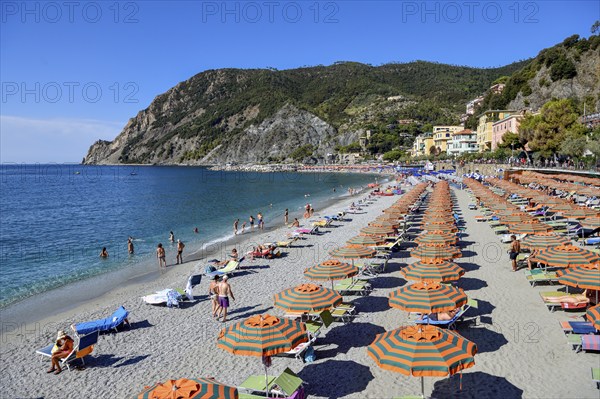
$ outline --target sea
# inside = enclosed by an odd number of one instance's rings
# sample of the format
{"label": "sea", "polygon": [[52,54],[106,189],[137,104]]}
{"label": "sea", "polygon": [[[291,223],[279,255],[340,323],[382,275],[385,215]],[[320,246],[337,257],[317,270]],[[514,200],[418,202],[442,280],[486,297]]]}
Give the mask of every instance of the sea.
{"label": "sea", "polygon": [[[349,188],[360,189],[377,178],[372,174],[266,172],[265,173],[213,171],[203,167],[151,166],[93,166],[73,164],[2,164],[0,171],[0,308],[37,294],[109,272],[132,267],[154,258],[157,244],[161,243],[167,248],[167,254],[174,253],[176,244],[169,241],[169,232],[186,244],[186,248],[204,248],[232,238],[234,221],[239,218],[239,228],[251,217],[263,213],[267,228],[283,224],[284,210],[289,209],[290,222],[295,217],[301,219],[305,204],[310,203],[317,209],[347,196]],[[135,252],[131,256],[127,250],[127,237],[133,237]],[[104,260],[99,255],[105,246],[110,256]]]}

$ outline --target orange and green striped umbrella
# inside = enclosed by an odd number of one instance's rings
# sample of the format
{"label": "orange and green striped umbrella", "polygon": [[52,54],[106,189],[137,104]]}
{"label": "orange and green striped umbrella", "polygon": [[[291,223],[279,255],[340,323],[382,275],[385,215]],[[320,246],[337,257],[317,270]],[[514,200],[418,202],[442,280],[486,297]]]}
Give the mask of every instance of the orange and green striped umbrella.
{"label": "orange and green striped umbrella", "polygon": [[580,223],[584,228],[595,229],[600,228],[600,216],[590,216],[580,221]]}
{"label": "orange and green striped umbrella", "polygon": [[578,208],[573,208],[573,209],[562,212],[563,216],[570,219],[584,219],[588,217],[596,216],[600,216],[599,215],[598,211],[589,208],[583,207],[576,207]]}
{"label": "orange and green striped umbrella", "polygon": [[508,227],[509,232],[513,234],[530,234],[547,233],[552,231],[553,229],[552,227],[545,224],[539,223],[520,223],[516,224],[509,224]]}
{"label": "orange and green striped umbrella", "polygon": [[578,267],[570,268],[566,270],[557,272],[559,279],[559,283],[578,288],[594,290],[600,290],[600,265],[599,264],[582,267]]}
{"label": "orange and green striped umbrella", "polygon": [[313,284],[301,284],[295,287],[285,290],[279,293],[274,296],[274,305],[288,312],[299,312],[317,313],[323,310],[330,309],[340,304],[343,299],[336,291]]}
{"label": "orange and green striped umbrella", "polygon": [[572,210],[574,206],[571,204],[566,203],[562,202],[563,203],[558,203],[550,205],[550,209],[554,212],[559,212]]}
{"label": "orange and green striped umbrella", "polygon": [[553,233],[538,233],[540,234],[529,235],[524,238],[521,243],[523,247],[531,250],[538,249],[544,249],[555,246],[564,245],[570,244],[570,239]]}
{"label": "orange and green striped umbrella", "polygon": [[381,227],[386,228],[397,229],[400,224],[396,221],[386,220],[375,220],[369,223],[368,222],[368,226],[373,227]]}
{"label": "orange and green striped umbrella", "polygon": [[423,229],[429,231],[427,232],[434,231],[440,231],[448,233],[453,233],[458,231],[457,225],[453,224],[441,224],[425,223],[423,227]]}
{"label": "orange and green striped umbrella", "polygon": [[597,305],[589,308],[586,312],[586,316],[589,322],[591,322],[594,327],[598,330],[600,330],[600,304]]}
{"label": "orange and green striped umbrella", "polygon": [[237,388],[224,385],[209,378],[198,378],[194,379],[186,379],[170,380],[163,383],[158,383],[146,388],[146,389],[136,397],[139,399],[235,399],[239,398]]}
{"label": "orange and green striped umbrella", "polygon": [[347,278],[358,274],[360,269],[347,263],[343,263],[338,260],[328,260],[326,261],[306,269],[304,272],[304,276],[312,280],[321,281],[338,280]]}
{"label": "orange and green striped umbrella", "polygon": [[245,320],[234,324],[225,328],[221,331],[217,340],[217,346],[231,353],[238,355],[265,357],[270,356],[289,351],[299,344],[307,341],[307,334],[305,324],[294,320],[284,318],[280,318],[267,314],[252,316]]}
{"label": "orange and green striped umbrella", "polygon": [[365,227],[359,230],[362,235],[364,235],[387,236],[395,233],[395,229],[390,227],[382,227],[368,226],[370,227]]}
{"label": "orange and green striped umbrella", "polygon": [[404,326],[381,334],[376,337],[372,344],[367,347],[368,354],[381,368],[401,373],[402,375],[421,377],[421,385],[422,397],[425,397],[423,377],[427,376],[442,377],[455,374],[460,371],[471,367],[475,364],[474,357],[477,352],[477,345],[467,340],[454,331],[446,330],[430,325]]}
{"label": "orange and green striped umbrella", "polygon": [[360,246],[365,246],[365,247],[381,245],[384,241],[382,238],[375,236],[356,236],[347,241],[348,246],[353,246],[351,247]]}
{"label": "orange and green striped umbrella", "polygon": [[442,282],[458,280],[466,271],[460,267],[455,263],[439,259],[435,260],[425,261],[417,261],[401,269],[400,271],[407,280],[417,281],[422,280]]}
{"label": "orange and green striped umbrella", "polygon": [[428,313],[432,313],[448,311],[455,309],[463,305],[467,302],[467,297],[462,289],[450,286],[444,285],[438,282],[429,282],[421,281],[408,286],[403,287],[390,293],[389,298],[389,302],[390,306],[404,310],[408,312]]}
{"label": "orange and green striped umbrella", "polygon": [[586,266],[600,261],[600,256],[593,252],[569,244],[567,245],[563,245],[552,247],[542,250],[536,255],[536,259],[541,263],[545,264],[551,267],[569,267]]}
{"label": "orange and green striped umbrella", "polygon": [[500,216],[500,222],[507,224],[533,223],[538,223],[537,219],[536,219],[529,215],[522,215],[518,214],[520,215]]}
{"label": "orange and green striped umbrella", "polygon": [[462,256],[462,254],[459,248],[454,246],[444,246],[424,245],[420,245],[411,251],[411,256],[417,258],[422,259],[447,259],[458,258]]}
{"label": "orange and green striped umbrella", "polygon": [[430,244],[437,245],[444,245],[448,246],[452,245],[456,245],[458,240],[456,236],[452,234],[440,232],[434,233],[428,232],[427,234],[423,234],[417,237],[414,242],[420,245],[426,245]]}
{"label": "orange and green striped umbrella", "polygon": [[513,216],[517,216],[521,215],[526,216],[530,216],[530,215],[517,209],[509,209],[505,210],[502,210],[494,213],[500,217]]}
{"label": "orange and green striped umbrella", "polygon": [[422,221],[422,223],[439,224],[454,224],[455,220],[453,216],[448,214],[446,215],[429,215],[423,216]]}
{"label": "orange and green striped umbrella", "polygon": [[354,247],[346,246],[344,247],[340,247],[333,250],[329,253],[332,257],[336,258],[345,259],[356,259],[367,258],[371,257],[375,255],[376,251],[370,248],[366,247]]}

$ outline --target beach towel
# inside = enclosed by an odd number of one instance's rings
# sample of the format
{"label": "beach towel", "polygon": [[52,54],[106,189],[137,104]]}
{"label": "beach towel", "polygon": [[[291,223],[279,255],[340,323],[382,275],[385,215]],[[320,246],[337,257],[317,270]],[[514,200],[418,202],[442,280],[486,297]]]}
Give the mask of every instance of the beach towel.
{"label": "beach towel", "polygon": [[180,294],[176,291],[171,289],[168,289],[166,294],[167,300],[167,307],[178,307],[180,302],[182,298]]}

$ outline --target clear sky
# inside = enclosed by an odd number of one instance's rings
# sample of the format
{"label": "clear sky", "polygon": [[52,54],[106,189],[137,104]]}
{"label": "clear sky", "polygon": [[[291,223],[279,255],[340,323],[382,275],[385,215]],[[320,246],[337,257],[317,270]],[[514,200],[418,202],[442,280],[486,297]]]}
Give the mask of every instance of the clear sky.
{"label": "clear sky", "polygon": [[7,1],[1,0],[0,62],[1,93],[0,156],[1,162],[79,162],[96,139],[115,139],[130,117],[148,106],[154,97],[203,70],[227,67],[246,68],[274,67],[280,69],[345,61],[355,61],[377,65],[392,61],[424,60],[481,67],[494,67],[535,56],[541,49],[554,45],[574,33],[589,37],[591,25],[600,18],[600,2],[594,1],[291,1],[276,0],[227,2],[217,1],[70,1]]}

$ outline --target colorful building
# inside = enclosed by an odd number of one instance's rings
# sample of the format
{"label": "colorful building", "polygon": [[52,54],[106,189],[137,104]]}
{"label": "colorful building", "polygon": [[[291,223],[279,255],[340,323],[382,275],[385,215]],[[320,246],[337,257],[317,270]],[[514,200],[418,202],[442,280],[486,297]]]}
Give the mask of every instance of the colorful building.
{"label": "colorful building", "polygon": [[434,147],[433,132],[428,132],[416,137],[413,144],[413,148],[411,152],[412,157],[422,156],[430,154],[430,149],[433,145]]}
{"label": "colorful building", "polygon": [[494,150],[498,148],[498,144],[502,143],[502,138],[507,132],[518,133],[518,129],[520,124],[521,119],[523,118],[523,114],[513,114],[515,115],[510,115],[492,124],[492,145],[491,149]]}
{"label": "colorful building", "polygon": [[517,111],[511,110],[487,110],[477,118],[479,121],[477,129],[477,142],[480,152],[488,151],[492,149],[493,135],[493,124],[513,114],[517,114]]}
{"label": "colorful building", "polygon": [[451,138],[452,133],[463,130],[464,126],[457,125],[459,126],[433,126],[433,138],[434,142],[433,144],[437,149],[438,153],[445,153],[447,150],[447,143]]}
{"label": "colorful building", "polygon": [[477,134],[470,129],[467,129],[452,133],[451,139],[447,142],[447,155],[457,156],[465,153],[469,153],[478,152],[479,148],[477,144]]}

